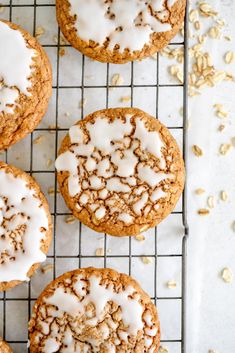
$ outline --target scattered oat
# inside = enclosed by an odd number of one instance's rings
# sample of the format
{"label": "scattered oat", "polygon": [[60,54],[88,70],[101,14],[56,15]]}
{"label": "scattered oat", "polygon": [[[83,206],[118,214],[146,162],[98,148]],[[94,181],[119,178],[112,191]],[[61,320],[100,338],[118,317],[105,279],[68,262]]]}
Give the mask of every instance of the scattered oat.
{"label": "scattered oat", "polygon": [[203,216],[206,215],[207,215],[211,212],[208,210],[209,209],[203,208],[198,210],[198,214]]}
{"label": "scattered oat", "polygon": [[41,272],[45,274],[46,273],[53,270],[53,265],[52,264],[48,264],[42,267],[41,268]]}
{"label": "scattered oat", "polygon": [[118,86],[122,85],[124,81],[123,77],[119,74],[114,74],[112,77],[111,82],[112,86]]}
{"label": "scattered oat", "polygon": [[44,140],[44,136],[43,135],[39,135],[38,137],[34,139],[33,144],[39,144]]}
{"label": "scattered oat", "polygon": [[73,224],[76,220],[76,218],[72,215],[70,215],[65,218],[65,223],[69,224]]}
{"label": "scattered oat", "polygon": [[174,289],[178,286],[177,285],[175,281],[168,281],[167,283],[167,287],[170,289]]}
{"label": "scattered oat", "polygon": [[95,255],[98,256],[104,256],[104,248],[97,248],[95,252]]}
{"label": "scattered oat", "polygon": [[171,75],[178,79],[178,80],[182,85],[184,82],[183,72],[182,69],[177,65],[172,65],[171,67],[170,65],[169,71]]}
{"label": "scattered oat", "polygon": [[232,145],[235,147],[235,137],[232,137],[231,140]]}
{"label": "scattered oat", "polygon": [[[55,194],[55,190],[54,187],[49,187],[48,190],[48,194],[50,195],[54,195]],[[57,189],[57,193],[60,193],[60,191],[61,190]]]}
{"label": "scattered oat", "polygon": [[80,100],[79,104],[79,108],[84,108],[85,107],[87,103],[87,99],[85,98],[84,98]]}
{"label": "scattered oat", "polygon": [[219,353],[213,350],[209,350],[208,353]]}
{"label": "scattered oat", "polygon": [[198,17],[198,13],[197,9],[192,9],[189,14],[189,20],[190,22],[194,22],[197,21]]}
{"label": "scattered oat", "polygon": [[232,37],[227,35],[225,35],[224,38],[225,40],[230,41],[232,40]]}
{"label": "scattered oat", "polygon": [[53,161],[50,159],[48,159],[46,164],[48,168],[49,167],[52,165]]}
{"label": "scattered oat", "polygon": [[213,26],[215,27],[211,27],[208,31],[209,38],[210,37],[214,39],[220,38],[221,33],[220,31],[220,27],[218,26]]}
{"label": "scattered oat", "polygon": [[214,208],[215,206],[215,201],[213,196],[209,196],[207,200],[207,204],[209,208]]}
{"label": "scattered oat", "polygon": [[235,53],[231,51],[229,51],[225,54],[224,59],[225,63],[230,64],[234,62],[235,60]]}
{"label": "scattered oat", "polygon": [[[54,134],[57,127],[56,125],[48,125],[48,129],[51,130],[49,132],[50,134]],[[59,129],[59,126],[58,127]]]}
{"label": "scattered oat", "polygon": [[201,148],[199,146],[195,145],[193,145],[192,148],[193,153],[198,157],[199,157],[203,156],[203,152]]}
{"label": "scattered oat", "polygon": [[219,153],[222,155],[225,155],[231,150],[232,146],[231,144],[221,144],[219,149]]}
{"label": "scattered oat", "polygon": [[228,195],[226,191],[221,191],[220,193],[220,197],[222,201],[227,201],[228,197]]}
{"label": "scattered oat", "polygon": [[139,234],[135,236],[135,239],[138,241],[144,241],[145,240],[145,236],[143,234]]}
{"label": "scattered oat", "polygon": [[199,6],[200,15],[206,17],[215,17],[219,14],[217,12],[212,9],[211,5],[206,2],[201,2],[200,1]]}
{"label": "scattered oat", "polygon": [[232,225],[232,229],[235,233],[235,221],[233,221]]}
{"label": "scattered oat", "polygon": [[201,25],[200,21],[196,21],[195,20],[194,25],[195,30],[200,30],[201,29]]}
{"label": "scattered oat", "polygon": [[141,258],[142,262],[145,264],[151,264],[153,262],[152,258],[144,256],[142,257]]}
{"label": "scattered oat", "polygon": [[131,96],[124,96],[120,98],[120,101],[123,102],[127,102],[131,101]]}
{"label": "scattered oat", "polygon": [[225,128],[225,125],[221,124],[220,126],[219,124],[218,130],[219,132],[223,132]]}
{"label": "scattered oat", "polygon": [[226,268],[223,269],[221,273],[221,276],[224,281],[224,282],[228,283],[232,283],[233,279],[233,273],[231,269],[226,267]]}
{"label": "scattered oat", "polygon": [[159,353],[169,353],[169,352],[168,348],[164,346],[160,346],[159,349]]}
{"label": "scattered oat", "polygon": [[45,29],[41,26],[38,26],[36,29],[35,33],[35,37],[38,38],[44,34],[45,33]]}
{"label": "scattered oat", "polygon": [[205,190],[201,188],[199,188],[195,190],[195,192],[197,195],[201,195],[201,194],[205,193]]}

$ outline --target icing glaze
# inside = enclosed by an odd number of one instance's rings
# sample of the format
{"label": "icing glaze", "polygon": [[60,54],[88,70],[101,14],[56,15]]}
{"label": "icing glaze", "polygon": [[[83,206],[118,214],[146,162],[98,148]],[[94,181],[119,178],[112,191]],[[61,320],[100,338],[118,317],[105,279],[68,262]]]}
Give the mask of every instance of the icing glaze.
{"label": "icing glaze", "polygon": [[[131,1],[127,0],[69,0],[70,5],[70,15],[76,16],[75,23],[75,27],[80,38],[85,41],[91,40],[102,45],[106,42],[109,49],[113,49],[117,44],[121,52],[127,48],[133,51],[142,50],[145,44],[150,44],[151,36],[154,33],[170,31],[172,27],[168,21],[170,15],[169,10],[177,0],[168,0],[167,3],[163,0],[135,0]],[[90,21],[91,17],[94,20]],[[107,43],[107,37],[109,40]]]}
{"label": "icing glaze", "polygon": [[111,214],[119,221],[129,225],[133,220],[135,216],[148,215],[152,207],[156,210],[156,205],[159,200],[168,196],[168,192],[162,189],[162,185],[176,177],[165,169],[168,156],[165,156],[166,147],[158,131],[149,131],[145,120],[137,117],[133,120],[129,113],[125,118],[120,118],[110,121],[104,116],[99,116],[92,122],[87,122],[85,128],[77,125],[70,128],[69,133],[71,144],[68,150],[61,154],[56,161],[57,172],[68,171],[68,192],[71,197],[75,197],[79,204],[86,207],[93,212],[98,220],[103,220],[107,214]]}
{"label": "icing glaze", "polygon": [[44,239],[46,230],[48,230],[48,220],[46,212],[38,200],[34,195],[34,191],[29,189],[25,181],[19,177],[15,177],[11,174],[0,169],[0,281],[21,280],[19,281],[29,280],[27,273],[33,264],[44,261],[47,257],[40,249],[42,240]]}
{"label": "icing glaze", "polygon": [[31,95],[27,89],[31,87],[31,83],[29,79],[32,73],[31,66],[33,62],[32,60],[35,55],[35,53],[33,49],[27,47],[26,43],[23,36],[19,30],[12,29],[4,22],[0,21],[0,58],[1,56],[0,65],[0,79],[1,83],[0,88],[0,112],[13,113],[18,98],[20,93],[27,95]]}
{"label": "icing glaze", "polygon": [[[123,288],[118,285],[118,290],[114,288],[113,282],[101,282],[102,278],[93,274],[86,278],[79,274],[75,276],[70,280],[60,282],[58,287],[52,290],[49,295],[43,297],[38,311],[45,314],[37,316],[38,339],[40,340],[40,347],[42,352],[47,353],[51,353],[59,351],[63,353],[82,352],[92,352],[97,353],[104,350],[108,352],[116,352],[116,346],[120,346],[124,341],[127,346],[130,338],[133,344],[138,334],[144,335],[143,341],[144,347],[156,346],[153,342],[153,338],[157,333],[157,328],[152,324],[153,318],[150,312],[148,312],[148,320],[150,325],[144,323],[145,309],[142,303],[140,295],[136,292],[135,288],[130,285]],[[117,308],[118,314],[110,312],[110,306],[111,302]]]}

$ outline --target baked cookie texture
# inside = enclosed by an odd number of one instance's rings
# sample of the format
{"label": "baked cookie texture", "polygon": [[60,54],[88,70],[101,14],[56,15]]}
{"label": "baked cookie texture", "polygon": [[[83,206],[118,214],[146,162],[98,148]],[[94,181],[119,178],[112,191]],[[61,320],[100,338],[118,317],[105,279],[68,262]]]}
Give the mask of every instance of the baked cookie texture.
{"label": "baked cookie texture", "polygon": [[103,62],[116,63],[120,64],[135,60],[139,60],[152,55],[166,46],[181,28],[185,14],[186,0],[134,0],[130,1],[126,0],[56,0],[57,19],[60,27],[65,37],[72,46],[93,59]]}
{"label": "baked cookie texture", "polygon": [[93,352],[106,353],[110,352],[157,353],[160,341],[160,327],[156,308],[147,294],[143,291],[135,280],[128,276],[109,269],[84,268],[70,272],[64,274],[49,284],[38,298],[33,309],[33,314],[29,323],[30,353],[36,353],[61,352],[65,353],[80,352]]}
{"label": "baked cookie texture", "polygon": [[168,129],[157,120],[141,110],[134,108],[116,108],[97,111],[70,128],[69,133],[63,140],[56,163],[57,175],[61,193],[72,212],[81,222],[98,232],[102,232],[117,236],[136,235],[161,222],[174,208],[182,192],[184,184],[184,163],[178,146]]}
{"label": "baked cookie texture", "polygon": [[1,87],[0,94],[0,151],[7,148],[21,139],[34,130],[41,120],[47,109],[49,99],[52,92],[52,74],[50,62],[45,52],[38,42],[26,31],[17,25],[0,19],[0,57],[1,55],[0,66]]}
{"label": "baked cookie texture", "polygon": [[0,337],[0,353],[13,353],[13,352],[9,345]]}
{"label": "baked cookie texture", "polygon": [[23,281],[28,281],[39,266],[46,258],[46,254],[49,248],[52,236],[52,226],[51,217],[47,201],[40,189],[38,185],[32,177],[15,167],[0,162],[0,291],[5,291],[19,284]]}

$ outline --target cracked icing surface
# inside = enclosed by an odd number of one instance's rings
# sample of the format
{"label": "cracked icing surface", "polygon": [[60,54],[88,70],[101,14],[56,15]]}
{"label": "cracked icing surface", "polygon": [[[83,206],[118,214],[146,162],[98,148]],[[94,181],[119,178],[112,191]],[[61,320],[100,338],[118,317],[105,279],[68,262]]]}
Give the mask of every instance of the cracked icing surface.
{"label": "cracked icing surface", "polygon": [[29,78],[32,73],[31,67],[33,63],[32,59],[36,55],[33,49],[28,47],[21,32],[13,29],[5,23],[0,21],[0,58],[1,56],[0,65],[0,79],[1,83],[0,88],[0,112],[13,113],[16,105],[16,101],[19,96],[20,92],[29,95],[28,89],[31,85]]}
{"label": "cracked icing surface", "polygon": [[34,129],[40,121],[46,110],[49,98],[51,94],[51,87],[52,77],[50,64],[44,50],[30,34],[14,24],[6,21],[0,20],[0,54],[1,58],[0,63],[0,150],[5,149],[22,138]]}
{"label": "cracked icing surface", "polygon": [[145,352],[156,353],[160,340],[159,324],[156,309],[147,294],[143,292],[137,283],[127,275],[120,274],[113,270],[88,268],[66,273],[50,284],[46,288],[37,301],[34,308],[34,313],[29,325],[30,337],[30,352],[52,353],[56,352],[67,353],[84,352],[95,353],[132,352],[139,353]]}
{"label": "cracked icing surface", "polygon": [[29,280],[30,270],[36,264],[42,262],[46,259],[45,250],[48,246],[46,244],[50,242],[49,237],[51,229],[47,205],[45,206],[45,199],[39,194],[37,185],[35,188],[33,179],[15,168],[10,167],[3,163],[0,163],[0,287],[6,285],[11,284],[15,281],[22,281]]}
{"label": "cracked icing surface", "polygon": [[[150,54],[151,48],[155,51],[163,47],[175,34],[183,20],[184,12],[185,0],[91,0],[57,0],[57,17],[62,30],[71,44],[89,56],[101,61],[120,62],[135,59],[135,55],[139,58]],[[99,54],[97,47],[102,50]],[[124,52],[129,50],[129,54]]]}
{"label": "cracked icing surface", "polygon": [[68,136],[63,141],[59,156],[56,161],[56,168],[59,173],[58,178],[63,196],[75,215],[83,222],[97,231],[102,231],[115,235],[133,235],[156,224],[170,212],[182,191],[184,174],[183,162],[176,144],[173,138],[166,129],[156,120],[138,109],[122,108],[96,112],[74,126],[70,128]]}
{"label": "cracked icing surface", "polygon": [[[169,9],[170,1],[160,0],[136,0],[132,1],[126,0],[112,0],[108,1],[96,0],[69,0],[71,5],[70,10],[71,16],[76,16],[75,27],[80,38],[85,41],[91,40],[102,45],[109,39],[107,47],[112,50],[117,44],[121,52],[127,48],[133,51],[142,49],[146,43],[149,43],[151,34],[155,32],[165,32],[171,30],[172,26],[168,22],[170,14]],[[89,21],[90,16],[95,20]],[[171,7],[177,0],[173,0]]]}

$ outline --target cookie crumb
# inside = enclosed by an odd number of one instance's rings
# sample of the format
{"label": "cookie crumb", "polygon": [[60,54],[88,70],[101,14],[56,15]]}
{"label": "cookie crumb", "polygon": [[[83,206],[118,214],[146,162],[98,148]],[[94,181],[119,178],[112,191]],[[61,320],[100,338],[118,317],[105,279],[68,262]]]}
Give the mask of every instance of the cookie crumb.
{"label": "cookie crumb", "polygon": [[48,264],[42,267],[41,268],[41,272],[45,274],[46,273],[53,270],[53,265],[52,264]]}
{"label": "cookie crumb", "polygon": [[38,137],[34,139],[33,144],[41,144],[44,139],[44,136],[43,135],[39,135]]}
{"label": "cookie crumb", "polygon": [[124,81],[123,77],[119,74],[114,74],[112,77],[111,82],[112,86],[119,86],[123,84],[124,82]]}
{"label": "cookie crumb", "polygon": [[152,258],[144,256],[142,257],[141,258],[142,262],[145,264],[151,264],[153,262]]}
{"label": "cookie crumb", "polygon": [[104,256],[104,248],[97,248],[95,252],[95,255],[98,256]]}
{"label": "cookie crumb", "polygon": [[127,102],[131,101],[131,96],[124,96],[120,98],[120,101],[123,102]]}
{"label": "cookie crumb", "polygon": [[80,100],[79,104],[79,108],[84,108],[85,107],[87,103],[87,99],[85,98],[84,98]]}
{"label": "cookie crumb", "polygon": [[145,240],[145,236],[143,234],[139,234],[135,236],[135,239],[138,241],[144,241]]}
{"label": "cookie crumb", "polygon": [[70,215],[65,218],[65,223],[69,224],[73,224],[76,220],[76,218],[72,215]]}
{"label": "cookie crumb", "polygon": [[38,26],[36,29],[35,33],[35,37],[38,38],[42,36],[45,32],[45,30],[42,26]]}
{"label": "cookie crumb", "polygon": [[160,346],[159,349],[159,353],[169,353],[169,352],[168,348],[164,346]]}
{"label": "cookie crumb", "polygon": [[53,161],[50,159],[48,159],[46,164],[48,168],[49,167],[52,165]]}
{"label": "cookie crumb", "polygon": [[[55,188],[53,187],[49,187],[48,190],[48,194],[50,195],[54,195],[55,193]],[[60,193],[60,191],[57,187],[57,193]]]}

